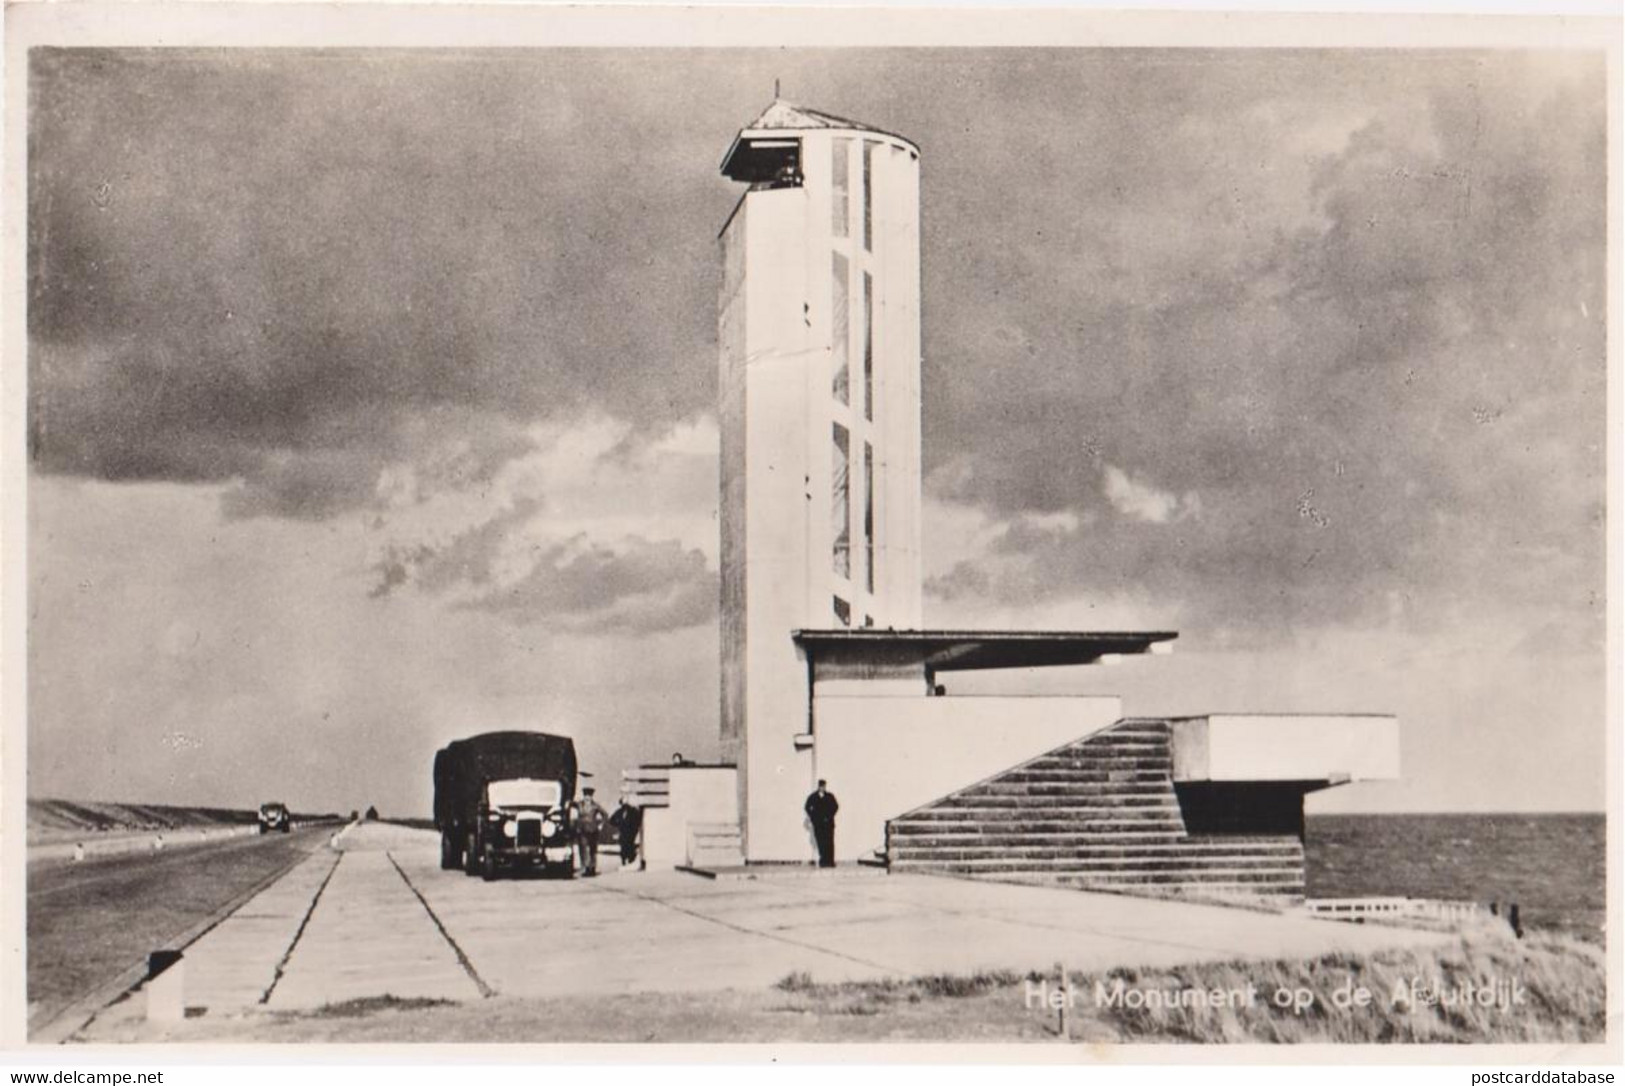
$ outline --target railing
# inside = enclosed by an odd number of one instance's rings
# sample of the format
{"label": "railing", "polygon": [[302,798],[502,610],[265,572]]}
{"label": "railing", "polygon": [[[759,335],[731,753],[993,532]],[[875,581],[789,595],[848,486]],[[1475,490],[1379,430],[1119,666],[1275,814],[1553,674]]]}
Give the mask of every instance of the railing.
{"label": "railing", "polygon": [[1402,917],[1422,917],[1450,921],[1472,919],[1485,914],[1483,909],[1477,902],[1403,897],[1368,897],[1364,898],[1322,898],[1305,900],[1303,908],[1313,916],[1329,919],[1352,920],[1381,916]]}
{"label": "railing", "polygon": [[641,767],[622,771],[622,790],[631,804],[644,808],[665,808],[669,806],[670,771],[669,767]]}

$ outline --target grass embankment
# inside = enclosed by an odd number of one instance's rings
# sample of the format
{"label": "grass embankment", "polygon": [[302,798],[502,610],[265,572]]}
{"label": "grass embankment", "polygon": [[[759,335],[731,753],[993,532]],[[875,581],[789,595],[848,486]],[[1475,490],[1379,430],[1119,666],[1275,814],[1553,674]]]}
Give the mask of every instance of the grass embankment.
{"label": "grass embankment", "polygon": [[[255,825],[258,820],[258,808],[242,809],[77,801],[32,798],[27,801],[27,841],[33,845],[77,839],[92,834],[178,830]],[[296,814],[292,817],[302,821],[337,820],[337,815]]]}
{"label": "grass embankment", "polygon": [[64,800],[31,798],[27,802],[28,840],[34,842],[86,834],[254,824],[257,820],[257,810],[247,810],[101,802],[80,802]]}
{"label": "grass embankment", "polygon": [[[1605,967],[1601,950],[1562,936],[1534,935],[1523,941],[1477,934],[1443,946],[1360,955],[1334,954],[1311,960],[1215,963],[1164,970],[1117,969],[1101,974],[1072,974],[1075,1003],[1069,1014],[1068,1037],[1078,1043],[1585,1043],[1605,1040]],[[818,984],[794,974],[767,991],[694,992],[538,1000],[498,998],[464,1005],[381,999],[300,1014],[274,1014],[224,1021],[195,1020],[175,1039],[358,1042],[432,1041],[494,1043],[601,1042],[874,1042],[897,1041],[1058,1042],[1057,1015],[1034,994],[1042,980],[1054,989],[1057,977],[996,972],[875,982]],[[1252,1006],[1128,1006],[1097,1001],[1096,983],[1109,995],[1121,980],[1124,990],[1257,989],[1258,998]],[[1521,988],[1523,1003],[1501,1007],[1392,1002],[1392,992],[1415,981],[1427,987]],[[1338,1007],[1335,993],[1363,987],[1374,994],[1367,1007]],[[1273,991],[1301,991],[1299,1010],[1274,1004]]]}

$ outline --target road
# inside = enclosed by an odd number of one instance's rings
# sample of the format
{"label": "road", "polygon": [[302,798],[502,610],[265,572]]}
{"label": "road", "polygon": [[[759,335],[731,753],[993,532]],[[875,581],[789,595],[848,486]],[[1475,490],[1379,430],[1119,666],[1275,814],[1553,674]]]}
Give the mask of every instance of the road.
{"label": "road", "polygon": [[614,996],[736,989],[766,991],[789,975],[803,973],[820,982],[1050,968],[1059,959],[1075,970],[1253,958],[1299,957],[1442,941],[1440,934],[1324,922],[1300,916],[1040,888],[879,873],[820,874],[811,868],[754,879],[709,881],[674,871],[606,872],[598,879],[483,881],[439,869],[435,835],[403,827],[367,824],[345,833],[336,849],[315,853],[194,944],[183,964],[187,1022],[167,1027],[143,1021],[144,997],[129,999],[101,1015],[79,1039],[105,1041],[184,1039],[191,1024],[255,1040],[267,1014],[348,1015],[394,1000],[475,1002],[491,997]]}
{"label": "road", "polygon": [[79,863],[57,858],[38,859],[30,863],[27,878],[27,973],[30,1033],[35,1033],[65,1011],[143,962],[151,950],[173,948],[175,941],[216,918],[223,909],[295,867],[329,840],[332,826],[264,836],[237,837],[163,853],[144,852],[88,859]]}

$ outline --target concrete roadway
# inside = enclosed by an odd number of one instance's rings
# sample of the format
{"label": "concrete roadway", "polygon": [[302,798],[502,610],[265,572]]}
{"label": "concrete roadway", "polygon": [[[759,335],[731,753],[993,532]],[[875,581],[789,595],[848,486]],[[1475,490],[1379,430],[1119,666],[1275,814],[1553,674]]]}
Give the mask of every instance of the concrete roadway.
{"label": "concrete roadway", "polygon": [[183,945],[227,910],[296,867],[318,849],[325,853],[329,831],[310,829],[284,834],[225,836],[191,847],[96,856],[83,862],[30,856],[27,872],[27,990],[30,1035],[49,1038],[74,1029],[100,1005],[140,977],[150,951]]}
{"label": "concrete roadway", "polygon": [[[437,840],[431,832],[367,823],[341,835],[336,850],[315,855],[191,946],[183,966],[188,1014],[214,1017],[296,1010],[383,996],[471,1000],[487,996],[597,995],[766,987],[797,971],[823,981],[1050,968],[1059,961],[1075,971],[1244,958],[1295,957],[1440,941],[1440,935],[1253,911],[1098,894],[907,875],[842,876],[711,881],[674,871],[616,872],[613,858],[597,880],[517,879],[490,883],[439,869]],[[140,995],[106,1010],[79,1038],[128,1037],[145,1004]],[[184,1039],[184,1025],[141,1033]]]}

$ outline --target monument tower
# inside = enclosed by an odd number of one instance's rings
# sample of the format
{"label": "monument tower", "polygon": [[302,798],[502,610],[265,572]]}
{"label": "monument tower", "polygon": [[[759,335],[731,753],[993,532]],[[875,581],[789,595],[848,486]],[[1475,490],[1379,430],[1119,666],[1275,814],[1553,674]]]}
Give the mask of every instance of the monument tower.
{"label": "monument tower", "polygon": [[813,783],[810,746],[796,738],[808,732],[806,663],[786,632],[804,628],[918,628],[921,620],[920,469],[919,152],[910,141],[848,120],[777,101],[737,135],[721,166],[725,176],[749,185],[720,235],[724,272],[720,309],[722,472],[721,517],[723,754],[739,767],[742,824],[750,858],[802,858],[806,848],[799,807],[777,793],[749,787],[752,779],[775,778],[803,791]]}

